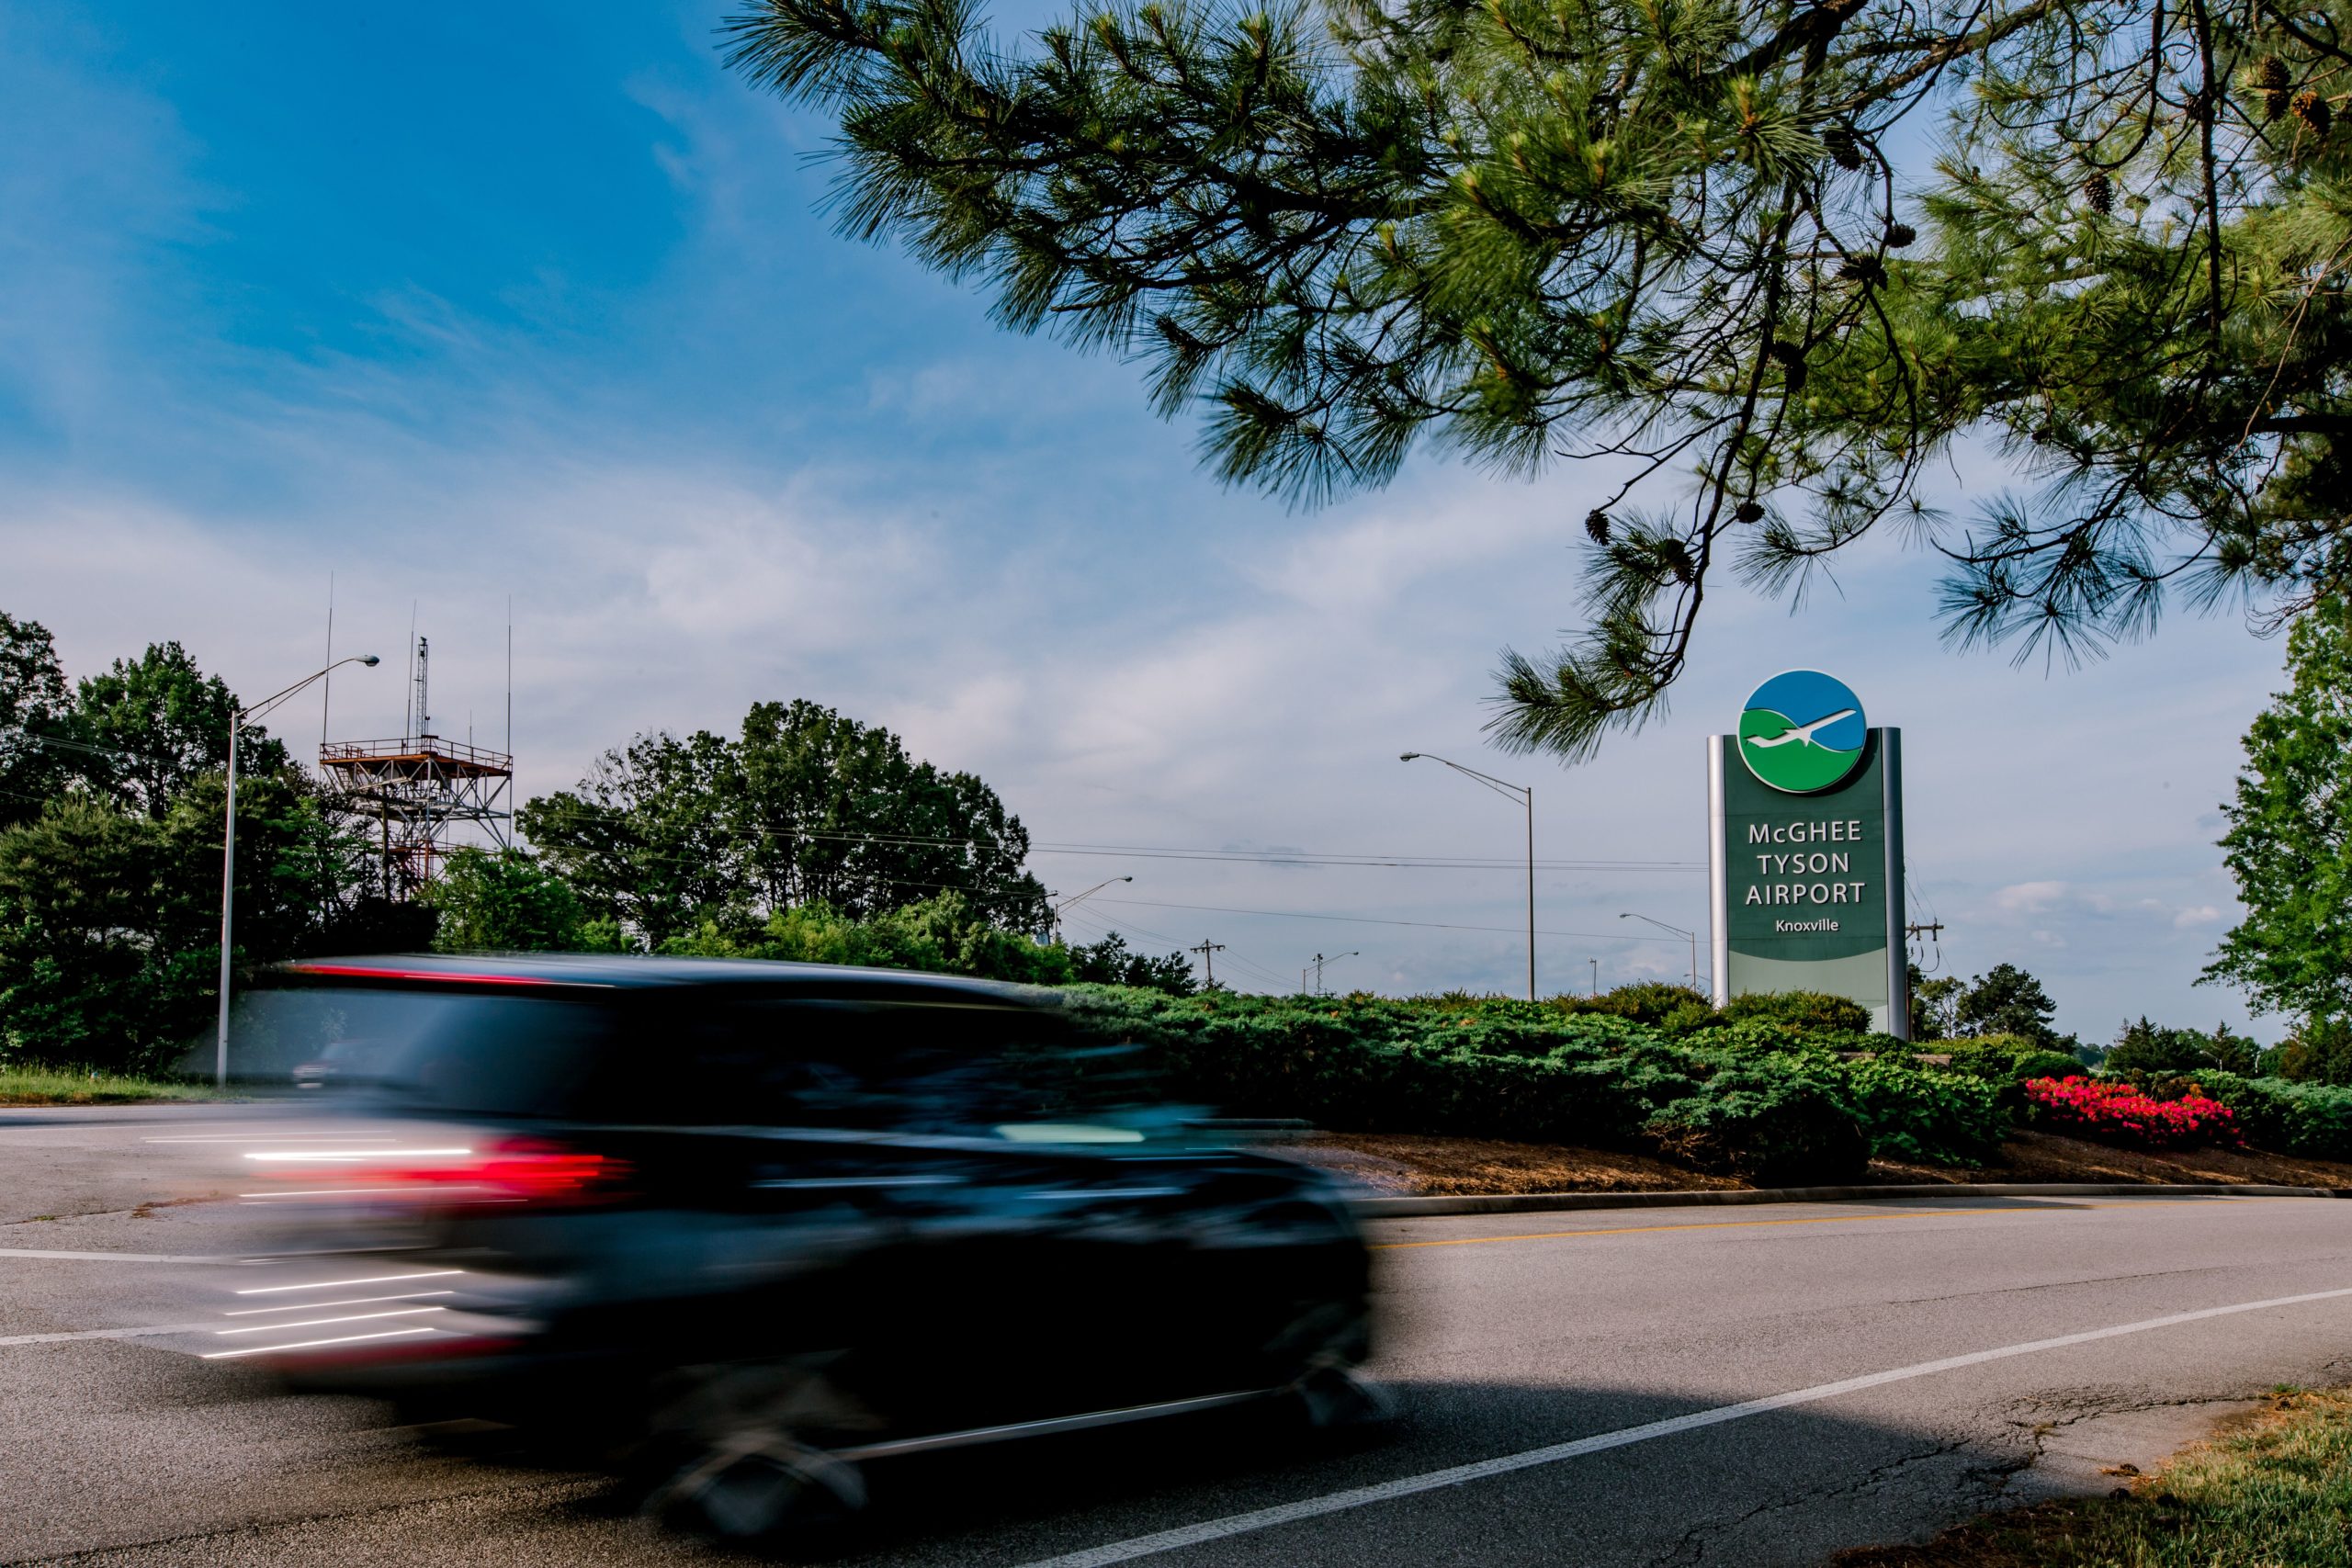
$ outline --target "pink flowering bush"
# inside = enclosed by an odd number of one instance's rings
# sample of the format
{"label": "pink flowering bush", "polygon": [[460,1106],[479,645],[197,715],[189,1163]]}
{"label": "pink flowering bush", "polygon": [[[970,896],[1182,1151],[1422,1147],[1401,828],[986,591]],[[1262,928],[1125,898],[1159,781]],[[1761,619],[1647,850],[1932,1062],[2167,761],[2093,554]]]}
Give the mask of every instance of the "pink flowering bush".
{"label": "pink flowering bush", "polygon": [[2160,1100],[2125,1082],[2081,1077],[2028,1079],[2023,1089],[2037,1122],[2052,1130],[2118,1144],[2152,1148],[2188,1147],[2210,1143],[2234,1145],[2244,1141],[2231,1109],[2192,1087],[2176,1100]]}

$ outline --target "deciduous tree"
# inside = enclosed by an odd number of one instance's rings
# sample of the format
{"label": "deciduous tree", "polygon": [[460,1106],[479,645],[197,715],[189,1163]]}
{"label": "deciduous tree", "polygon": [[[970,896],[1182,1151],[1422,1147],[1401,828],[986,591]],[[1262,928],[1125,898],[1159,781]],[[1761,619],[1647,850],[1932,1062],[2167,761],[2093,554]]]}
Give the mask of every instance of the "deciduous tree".
{"label": "deciduous tree", "polygon": [[1191,996],[1199,987],[1189,955],[1180,951],[1156,957],[1131,948],[1122,933],[1113,931],[1094,943],[1070,947],[1073,980],[1157,989],[1177,996]]}
{"label": "deciduous tree", "polygon": [[1953,1004],[1954,1031],[1967,1034],[2009,1034],[2027,1039],[2049,1049],[2066,1050],[2073,1043],[2058,1035],[2052,1024],[2057,1007],[2037,978],[2015,965],[2004,962],[1973,980]]}
{"label": "deciduous tree", "polygon": [[[130,809],[161,819],[198,778],[226,772],[231,725],[240,705],[220,676],[206,676],[178,641],[151,644],[137,660],[116,660],[107,671],[78,682],[74,737],[87,749],[77,753],[77,767],[90,786],[110,795]],[[249,725],[240,738],[240,774],[259,776],[284,773],[293,766],[285,747],[259,728]]]}
{"label": "deciduous tree", "polygon": [[944,893],[957,893],[984,924],[1032,934],[1047,926],[1044,888],[1021,867],[1029,851],[1026,829],[980,778],[912,760],[897,735],[808,701],[757,704],[747,716],[740,742],[703,731],[684,739],[654,734],[605,755],[579,789],[529,801],[518,816],[524,832],[594,912],[622,919],[653,946],[707,928],[748,933],[778,911],[820,905],[851,922],[871,920]]}
{"label": "deciduous tree", "polygon": [[2233,799],[2221,807],[2230,825],[2220,841],[2247,914],[2224,938],[2204,978],[2242,986],[2257,1009],[2324,1021],[2352,1021],[2352,599],[2324,601],[2293,628],[2287,641],[2290,683],[2253,722],[2245,737],[2245,766],[2237,778]]}
{"label": "deciduous tree", "polygon": [[439,919],[434,945],[448,951],[574,951],[583,945],[585,918],[578,899],[566,883],[539,865],[534,857],[519,850],[492,852],[467,846],[450,853],[426,897]]}
{"label": "deciduous tree", "polygon": [[61,791],[72,772],[70,741],[71,695],[49,631],[37,621],[20,621],[0,610],[0,827],[39,817],[43,804]]}

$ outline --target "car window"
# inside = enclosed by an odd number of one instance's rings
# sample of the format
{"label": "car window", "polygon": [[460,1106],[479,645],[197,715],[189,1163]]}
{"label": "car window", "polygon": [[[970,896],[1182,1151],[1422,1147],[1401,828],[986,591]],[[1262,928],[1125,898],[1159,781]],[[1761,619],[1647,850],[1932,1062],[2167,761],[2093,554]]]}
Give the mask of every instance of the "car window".
{"label": "car window", "polygon": [[1148,1098],[1122,1052],[1080,1049],[1054,1011],[978,1001],[730,997],[718,987],[649,989],[583,1000],[533,994],[333,987],[252,993],[249,1028],[278,1037],[296,1061],[352,1062],[350,1077],[393,1110],[667,1125],[772,1125],[964,1135],[1011,1135],[1001,1129],[1069,1123],[1109,1106]]}
{"label": "car window", "polygon": [[605,1002],[494,992],[322,987],[254,991],[241,1004],[233,1046],[241,1062],[273,1055],[300,1062],[350,1064],[352,1082],[400,1109],[516,1118],[573,1115],[616,1032],[612,1008]]}
{"label": "car window", "polygon": [[687,1123],[797,1126],[950,1135],[998,1135],[1002,1126],[1065,1121],[1107,1104],[1143,1098],[1132,1070],[1114,1070],[1112,1059],[1126,1053],[1078,1050],[1062,1018],[1052,1010],[963,1000],[921,1001],[793,998],[766,1000],[712,1000],[686,1008],[656,1007],[625,1033],[618,1055],[607,1060],[616,1086],[596,1097],[621,1110],[621,1064],[649,1055],[674,1065],[655,1086],[643,1083],[626,1100],[628,1119]]}

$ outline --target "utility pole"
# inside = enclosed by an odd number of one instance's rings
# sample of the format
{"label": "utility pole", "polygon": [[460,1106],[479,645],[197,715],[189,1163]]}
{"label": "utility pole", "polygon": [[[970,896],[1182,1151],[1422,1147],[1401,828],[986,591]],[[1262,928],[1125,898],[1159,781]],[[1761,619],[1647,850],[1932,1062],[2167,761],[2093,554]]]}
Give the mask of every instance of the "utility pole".
{"label": "utility pole", "polygon": [[1597,958],[1588,959],[1591,966],[1591,995],[1597,998],[1598,995],[1598,970]]}
{"label": "utility pole", "polygon": [[1214,988],[1213,953],[1216,951],[1225,951],[1226,944],[1215,943],[1204,939],[1204,942],[1186,951],[1202,954],[1204,972],[1204,988]]}
{"label": "utility pole", "polygon": [[1928,935],[1939,940],[1939,935],[1944,927],[1940,921],[1928,923],[1917,923],[1907,924],[1905,928],[1906,937],[1915,937]]}

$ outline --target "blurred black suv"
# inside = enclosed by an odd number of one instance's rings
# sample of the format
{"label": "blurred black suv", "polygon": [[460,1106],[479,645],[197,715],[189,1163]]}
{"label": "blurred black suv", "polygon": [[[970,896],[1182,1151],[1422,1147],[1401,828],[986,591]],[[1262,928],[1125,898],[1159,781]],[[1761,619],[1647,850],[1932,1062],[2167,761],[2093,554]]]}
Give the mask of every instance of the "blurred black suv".
{"label": "blurred black suv", "polygon": [[390,1118],[368,1137],[302,1144],[271,1169],[300,1228],[270,1291],[312,1327],[257,1350],[300,1386],[390,1395],[420,1416],[471,1416],[587,1434],[646,1470],[657,1503],[707,1530],[756,1536],[859,1504],[863,1461],[1269,1399],[1317,1424],[1360,1419],[1374,1406],[1347,1371],[1367,1353],[1367,1254],[1340,1191],[1323,1173],[1219,1141],[1217,1125],[1159,1102],[1144,1051],[1085,1032],[1039,992],[907,973],[752,962],[520,956],[338,959],[284,965],[245,1004],[239,1038],[293,1061],[348,1064],[326,1088],[353,1109]]}

